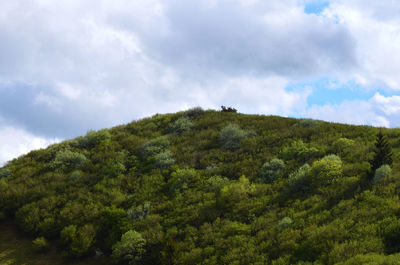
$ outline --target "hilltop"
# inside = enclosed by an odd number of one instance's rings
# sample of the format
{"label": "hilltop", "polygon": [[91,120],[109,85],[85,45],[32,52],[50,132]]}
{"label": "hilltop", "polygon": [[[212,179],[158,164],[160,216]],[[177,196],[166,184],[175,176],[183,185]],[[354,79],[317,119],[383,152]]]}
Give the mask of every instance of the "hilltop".
{"label": "hilltop", "polygon": [[[248,115],[227,111],[223,112],[195,108],[182,112],[154,116],[109,129],[89,131],[86,135],[38,150],[13,160],[0,169],[0,219],[14,223],[27,235],[33,238],[32,248],[45,254],[48,248],[55,247],[66,257],[78,260],[102,256],[120,264],[395,264],[400,258],[400,201],[398,196],[400,187],[400,129],[391,129],[339,124],[307,119],[297,119],[274,116]],[[379,152],[376,146],[377,136],[380,132],[393,161],[391,165],[383,166],[372,162]]]}

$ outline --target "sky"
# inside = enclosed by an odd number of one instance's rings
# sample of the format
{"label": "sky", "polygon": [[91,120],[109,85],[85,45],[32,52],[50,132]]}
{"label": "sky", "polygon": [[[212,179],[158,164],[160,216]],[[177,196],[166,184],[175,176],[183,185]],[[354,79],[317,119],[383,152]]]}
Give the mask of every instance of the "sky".
{"label": "sky", "polygon": [[42,0],[14,1],[0,0],[0,165],[33,149],[43,148],[47,145],[84,134],[90,129],[98,129],[122,124],[158,113],[170,113],[197,106],[207,109],[219,109],[221,105],[232,106],[242,113],[311,118],[344,123],[391,127],[400,127],[400,2],[396,0],[268,0],[112,0],[76,0],[62,1]]}

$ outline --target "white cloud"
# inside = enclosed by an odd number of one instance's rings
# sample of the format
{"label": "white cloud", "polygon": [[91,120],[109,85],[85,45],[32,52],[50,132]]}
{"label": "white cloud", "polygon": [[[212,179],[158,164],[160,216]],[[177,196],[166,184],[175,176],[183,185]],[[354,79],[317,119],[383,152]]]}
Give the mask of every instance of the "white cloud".
{"label": "white cloud", "polygon": [[35,149],[43,148],[49,145],[61,141],[58,139],[48,139],[30,134],[30,133],[22,129],[9,126],[5,126],[0,128],[0,167],[5,163],[10,160],[21,155],[28,153],[30,150]]}
{"label": "white cloud", "polygon": [[350,33],[357,43],[355,53],[359,66],[349,73],[348,78],[353,78],[364,86],[383,87],[394,90],[400,90],[400,71],[398,66],[400,62],[400,18],[398,14],[400,13],[400,4],[396,1],[389,0],[375,1],[347,0],[332,0],[329,8],[325,10],[324,16],[332,18],[337,18],[340,25],[344,26]]}

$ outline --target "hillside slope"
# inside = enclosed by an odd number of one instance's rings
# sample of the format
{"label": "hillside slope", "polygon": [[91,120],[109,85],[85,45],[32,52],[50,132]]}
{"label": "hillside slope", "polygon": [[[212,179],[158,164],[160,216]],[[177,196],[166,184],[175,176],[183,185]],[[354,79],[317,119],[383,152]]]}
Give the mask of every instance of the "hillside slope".
{"label": "hillside slope", "polygon": [[[118,264],[398,264],[400,248],[400,201],[398,196],[400,185],[400,130],[337,124],[318,121],[211,111],[195,108],[184,112],[155,116],[110,129],[89,132],[84,136],[32,152],[10,162],[0,170],[0,217],[5,220],[14,220],[21,230],[37,239],[33,247],[44,252],[47,244],[58,246],[63,255],[77,259],[108,254]],[[393,151],[393,164],[373,172],[370,164],[376,152],[375,143],[381,129]]]}

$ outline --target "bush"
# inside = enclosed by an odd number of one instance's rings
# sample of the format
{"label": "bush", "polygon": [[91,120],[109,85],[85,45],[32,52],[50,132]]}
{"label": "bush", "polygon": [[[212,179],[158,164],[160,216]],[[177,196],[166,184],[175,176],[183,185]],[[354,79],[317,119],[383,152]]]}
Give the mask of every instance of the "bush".
{"label": "bush", "polygon": [[285,229],[291,226],[293,222],[293,220],[289,217],[283,217],[285,218],[281,219],[278,225],[280,229]]}
{"label": "bush", "polygon": [[221,188],[222,188],[229,183],[229,179],[225,177],[217,176],[211,176],[207,181],[208,186],[208,190],[212,192],[217,192],[221,190]]}
{"label": "bush", "polygon": [[33,249],[37,252],[44,252],[48,250],[49,249],[49,245],[47,241],[44,237],[38,237],[32,241]]}
{"label": "bush", "polygon": [[233,151],[239,148],[241,140],[247,136],[248,136],[248,133],[244,130],[241,129],[238,125],[234,124],[230,124],[225,127],[222,130],[220,134],[220,140],[221,146],[223,149]]}
{"label": "bush", "polygon": [[158,154],[164,151],[168,147],[170,143],[168,137],[169,136],[160,136],[150,141],[145,143],[142,148],[145,155],[148,156],[153,156]]}
{"label": "bush", "polygon": [[292,142],[289,146],[284,147],[280,153],[280,157],[286,160],[298,160],[302,162],[304,162],[317,155],[318,151],[316,148],[308,148],[301,140],[297,140]]}
{"label": "bush", "polygon": [[132,220],[141,220],[146,218],[150,212],[150,203],[146,203],[144,204],[139,206],[135,208],[130,208],[132,209],[127,210],[127,217]]}
{"label": "bush", "polygon": [[66,248],[66,252],[67,256],[72,257],[80,257],[88,253],[92,247],[94,243],[96,232],[95,228],[91,224],[87,224],[82,227],[78,227],[75,225],[71,225],[66,227],[62,230],[60,234],[60,238],[62,243]]}
{"label": "bush", "polygon": [[340,138],[333,143],[333,148],[334,152],[339,154],[343,153],[344,154],[349,152],[351,147],[353,147],[355,143],[355,141],[350,139],[344,138]]}
{"label": "bush", "polygon": [[0,179],[3,178],[5,178],[11,176],[11,171],[7,168],[0,168]]}
{"label": "bush", "polygon": [[142,259],[145,253],[145,249],[146,241],[141,235],[141,234],[135,231],[131,230],[122,235],[121,240],[115,244],[112,248],[112,256],[111,254],[112,259],[116,261],[116,263],[123,265],[131,265],[142,264]]}
{"label": "bush", "polygon": [[377,169],[376,169],[373,181],[375,182],[373,183],[378,183],[382,181],[384,179],[390,176],[392,173],[391,167],[388,165],[382,165],[382,166]]}
{"label": "bush", "polygon": [[289,175],[288,180],[286,184],[286,194],[289,195],[297,194],[302,195],[308,194],[307,193],[309,189],[310,183],[309,175],[310,167],[308,164],[304,164],[304,165],[294,172],[293,172]]}
{"label": "bush", "polygon": [[172,195],[176,195],[177,193],[187,189],[195,183],[200,179],[198,172],[194,169],[187,168],[183,169],[179,169],[173,173],[171,174],[170,187],[170,192]]}
{"label": "bush", "polygon": [[174,164],[175,162],[175,160],[171,151],[167,150],[160,153],[155,156],[155,167],[161,169],[165,169]]}
{"label": "bush", "polygon": [[78,142],[80,147],[85,148],[91,148],[95,146],[100,143],[100,142],[111,138],[111,135],[107,129],[104,129],[99,131],[91,130],[88,131],[85,136],[78,138]]}
{"label": "bush", "polygon": [[194,123],[187,118],[183,117],[180,117],[182,118],[178,118],[170,127],[169,130],[171,133],[180,134],[191,130],[195,127]]}
{"label": "bush", "polygon": [[52,167],[57,170],[58,169],[64,171],[68,171],[79,168],[87,161],[86,157],[82,154],[68,150],[64,150],[66,151],[61,151],[57,152],[56,156],[52,163]]}
{"label": "bush", "polygon": [[204,114],[204,110],[200,107],[194,107],[185,111],[184,110],[183,116],[190,119],[195,119],[203,115]]}
{"label": "bush", "polygon": [[334,183],[338,178],[342,176],[342,162],[338,156],[334,155],[328,155],[323,158],[319,160],[314,162],[310,170],[310,175],[312,183],[314,187],[325,186]]}
{"label": "bush", "polygon": [[267,183],[271,183],[277,179],[281,171],[284,167],[285,165],[283,160],[275,158],[276,159],[273,159],[269,162],[267,162],[262,166],[261,171],[260,177],[262,182]]}

